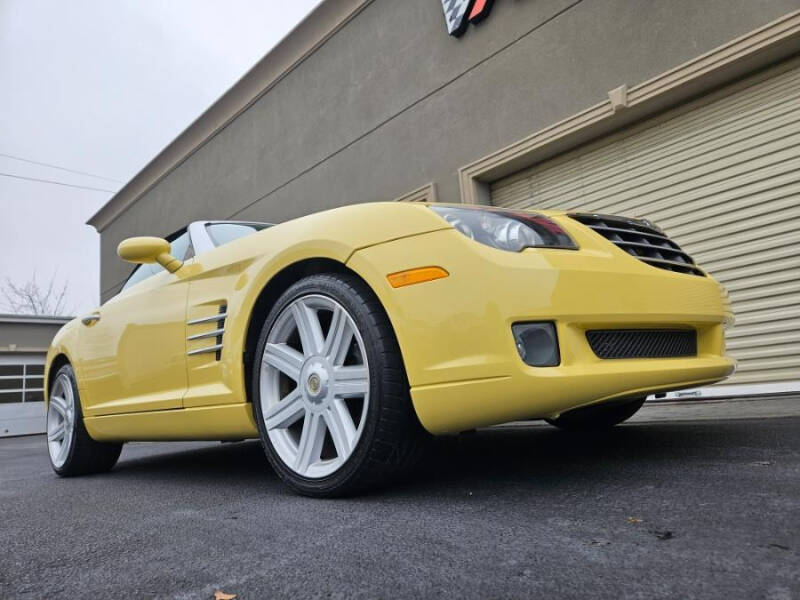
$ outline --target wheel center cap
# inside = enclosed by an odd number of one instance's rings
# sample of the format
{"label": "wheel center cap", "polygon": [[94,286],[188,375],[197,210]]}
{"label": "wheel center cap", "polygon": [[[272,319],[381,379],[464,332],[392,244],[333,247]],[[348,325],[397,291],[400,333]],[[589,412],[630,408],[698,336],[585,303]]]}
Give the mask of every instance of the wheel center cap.
{"label": "wheel center cap", "polygon": [[307,383],[307,387],[310,394],[314,395],[318,394],[321,387],[321,381],[319,376],[314,372],[308,379]]}
{"label": "wheel center cap", "polygon": [[327,364],[322,358],[314,357],[307,362],[303,369],[301,379],[304,383],[304,395],[307,401],[314,405],[320,405],[328,394],[330,377]]}

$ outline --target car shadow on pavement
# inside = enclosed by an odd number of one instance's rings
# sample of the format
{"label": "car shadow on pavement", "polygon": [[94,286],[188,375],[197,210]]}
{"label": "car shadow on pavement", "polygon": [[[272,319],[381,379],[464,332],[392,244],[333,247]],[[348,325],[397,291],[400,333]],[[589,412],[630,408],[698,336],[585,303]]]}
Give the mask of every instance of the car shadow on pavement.
{"label": "car shadow on pavement", "polygon": [[[699,458],[703,453],[700,448],[729,445],[732,439],[742,440],[748,429],[744,423],[729,421],[721,423],[638,423],[626,424],[601,433],[568,433],[546,426],[519,426],[491,429],[430,440],[421,464],[395,484],[372,493],[379,496],[399,494],[403,496],[441,490],[443,485],[501,489],[506,485],[544,490],[551,485],[562,485],[570,480],[614,481],[633,470],[642,470],[653,464],[680,459],[688,466],[694,455]],[[171,452],[168,444],[158,445],[158,454],[124,457],[111,474],[114,478],[171,482],[242,487],[257,486],[286,491],[267,462],[259,441],[219,444]]]}
{"label": "car shadow on pavement", "polygon": [[422,464],[407,482],[411,488],[449,484],[476,486],[524,485],[544,489],[551,484],[560,485],[571,479],[585,481],[589,479],[617,479],[622,470],[643,468],[648,463],[674,459],[679,455],[685,459],[691,456],[691,447],[710,443],[709,435],[697,424],[659,424],[628,424],[598,433],[572,433],[545,426],[497,428],[433,440],[433,447]]}
{"label": "car shadow on pavement", "polygon": [[277,476],[268,464],[261,445],[258,441],[251,440],[243,442],[221,443],[169,452],[171,443],[158,444],[159,453],[142,456],[137,455],[151,444],[137,443],[134,456],[126,456],[126,447],[119,462],[110,475],[119,478],[129,478],[138,481],[157,480],[181,482],[201,482],[213,485],[216,483],[223,484],[227,487],[262,484],[266,481],[277,480]]}

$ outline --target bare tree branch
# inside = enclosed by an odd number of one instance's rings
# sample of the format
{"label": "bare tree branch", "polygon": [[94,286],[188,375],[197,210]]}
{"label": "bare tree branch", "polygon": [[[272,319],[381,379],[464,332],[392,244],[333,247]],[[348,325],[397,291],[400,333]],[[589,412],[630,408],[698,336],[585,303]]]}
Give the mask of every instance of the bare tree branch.
{"label": "bare tree branch", "polygon": [[55,276],[51,278],[46,288],[41,287],[37,281],[35,272],[30,280],[22,284],[16,284],[7,277],[0,285],[3,301],[3,310],[16,314],[62,316],[67,312],[71,312],[72,308],[67,305],[68,282],[58,285]]}

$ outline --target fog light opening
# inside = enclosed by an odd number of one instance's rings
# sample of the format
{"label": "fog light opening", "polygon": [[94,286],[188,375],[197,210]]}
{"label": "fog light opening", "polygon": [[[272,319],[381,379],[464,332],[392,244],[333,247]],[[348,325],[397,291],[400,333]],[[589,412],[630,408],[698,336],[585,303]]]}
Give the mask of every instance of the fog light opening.
{"label": "fog light opening", "polygon": [[560,362],[560,356],[557,335],[554,323],[550,322],[533,322],[529,323],[519,323],[512,325],[512,331],[517,349],[522,360],[530,366],[543,367],[558,366]]}

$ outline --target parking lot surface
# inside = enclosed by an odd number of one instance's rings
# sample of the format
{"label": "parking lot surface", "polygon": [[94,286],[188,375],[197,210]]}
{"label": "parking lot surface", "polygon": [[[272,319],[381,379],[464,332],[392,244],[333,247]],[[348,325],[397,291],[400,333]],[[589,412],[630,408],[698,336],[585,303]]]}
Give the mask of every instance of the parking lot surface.
{"label": "parking lot surface", "polygon": [[342,500],[311,500],[290,494],[269,468],[258,443],[129,444],[111,474],[60,480],[50,470],[41,436],[0,440],[0,598],[212,598],[217,589],[242,598],[354,598],[447,597],[488,598],[800,598],[800,417],[768,419],[634,422],[600,435],[572,435],[544,426],[515,426],[437,440],[420,468],[404,482],[366,496]]}

